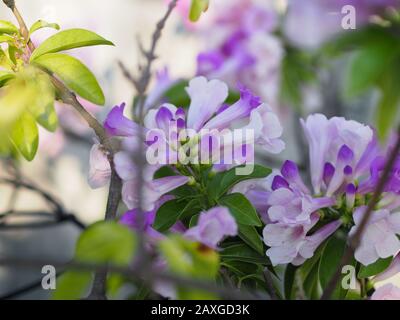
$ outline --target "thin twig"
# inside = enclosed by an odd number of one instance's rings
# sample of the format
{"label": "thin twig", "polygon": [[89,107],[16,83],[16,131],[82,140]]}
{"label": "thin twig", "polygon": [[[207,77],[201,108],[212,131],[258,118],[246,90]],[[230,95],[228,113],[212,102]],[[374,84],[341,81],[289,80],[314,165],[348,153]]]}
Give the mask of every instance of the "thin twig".
{"label": "thin twig", "polygon": [[[10,258],[0,258],[0,266],[9,266],[15,268],[40,268],[46,265],[51,265],[58,269],[62,269],[62,273],[67,269],[71,269],[79,271],[91,271],[96,270],[99,272],[109,271],[110,272],[121,274],[134,281],[141,281],[141,277],[144,272],[148,273],[152,270],[143,270],[140,266],[136,269],[132,268],[110,265],[87,263],[73,261],[68,263],[57,261],[53,261],[45,259],[29,259],[29,260]],[[154,281],[160,281],[170,283],[179,286],[194,288],[217,294],[223,298],[229,299],[250,300],[258,299],[258,295],[245,291],[241,291],[216,285],[215,283],[202,279],[189,278],[166,272],[154,272],[152,275]]]}
{"label": "thin twig", "polygon": [[353,256],[354,252],[358,247],[361,241],[364,232],[373,213],[375,207],[379,201],[382,193],[383,192],[400,151],[400,126],[397,130],[397,138],[395,146],[391,151],[383,173],[378,183],[371,199],[369,202],[364,215],[354,235],[349,240],[348,246],[334,275],[328,284],[321,298],[323,300],[329,299],[334,291],[340,279],[343,266],[349,264]]}
{"label": "thin twig", "polygon": [[[75,94],[72,92],[58,79],[54,75],[50,74],[51,80],[53,84],[60,94],[60,98],[64,103],[72,106],[82,117],[93,130],[106,151],[112,172],[112,177],[109,190],[106,213],[105,215],[106,219],[115,219],[121,197],[122,182],[116,172],[113,160],[114,156],[114,149],[110,139],[102,125],[87,111],[77,99]],[[11,9],[20,26],[20,31],[22,35],[27,41],[28,48],[32,52],[36,49],[30,38],[28,29],[23,19],[16,6],[14,1],[7,0],[3,0],[6,5]],[[105,287],[101,290],[105,292]]]}
{"label": "thin twig", "polygon": [[[138,123],[143,124],[146,95],[150,82],[152,74],[152,67],[153,63],[156,58],[155,52],[165,26],[167,21],[177,4],[178,0],[173,0],[170,3],[166,12],[156,25],[156,28],[152,36],[151,46],[149,50],[145,50],[139,41],[139,48],[147,63],[143,66],[139,64],[139,70],[140,76],[137,78],[131,74],[121,61],[119,64],[122,71],[127,80],[132,83],[138,94],[137,97],[137,102],[133,109],[138,115]],[[140,258],[141,267],[145,269],[149,267],[148,255],[145,248],[143,229],[145,222],[145,213],[142,207],[143,191],[144,175],[144,170],[143,169],[146,164],[144,144],[140,142],[134,161],[137,167],[138,175],[138,180],[137,185],[140,186],[137,191],[138,206],[138,255]],[[140,141],[144,141],[144,131],[143,126],[141,126]],[[150,273],[147,277],[153,277]]]}
{"label": "thin twig", "polygon": [[263,272],[263,274],[267,290],[271,297],[271,300],[278,300],[278,296],[276,293],[276,292],[270,272],[267,267],[265,269]]}

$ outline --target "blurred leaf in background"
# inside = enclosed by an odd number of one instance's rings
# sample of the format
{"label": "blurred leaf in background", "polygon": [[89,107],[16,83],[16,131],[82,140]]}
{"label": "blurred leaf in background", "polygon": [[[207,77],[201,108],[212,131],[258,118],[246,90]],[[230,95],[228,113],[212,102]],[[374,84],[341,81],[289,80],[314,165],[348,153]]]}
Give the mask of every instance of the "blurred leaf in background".
{"label": "blurred leaf in background", "polygon": [[[219,254],[213,250],[199,243],[186,240],[182,237],[177,235],[172,235],[159,243],[159,248],[161,253],[166,260],[169,270],[178,275],[192,279],[204,280],[210,282],[215,281],[219,268]],[[179,299],[214,299],[218,297],[206,291],[191,288],[187,286],[178,286],[177,289]]]}

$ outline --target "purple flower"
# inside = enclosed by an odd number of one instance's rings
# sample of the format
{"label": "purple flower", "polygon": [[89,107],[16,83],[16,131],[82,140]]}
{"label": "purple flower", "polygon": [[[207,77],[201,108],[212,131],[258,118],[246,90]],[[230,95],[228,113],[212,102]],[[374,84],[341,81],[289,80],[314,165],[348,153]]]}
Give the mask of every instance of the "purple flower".
{"label": "purple flower", "polygon": [[283,151],[285,147],[285,143],[280,139],[283,133],[283,129],[277,116],[269,107],[264,104],[257,108],[252,110],[250,114],[250,123],[242,129],[253,129],[255,132],[255,143],[261,146],[268,151],[275,154],[279,153]]}
{"label": "purple flower", "polygon": [[200,215],[197,226],[191,228],[185,232],[184,236],[191,240],[200,242],[208,246],[208,247],[216,249],[219,242],[222,241],[225,236],[233,236],[237,235],[238,231],[238,227],[234,219],[227,208],[223,207],[216,207],[211,209],[206,212],[202,212]]}
{"label": "purple flower", "polygon": [[[382,209],[374,212],[368,222],[368,224],[362,236],[360,245],[355,252],[355,259],[365,265],[372,264],[380,258],[387,258],[396,255],[400,250],[400,241],[397,236],[400,232],[400,212],[394,213],[390,213],[390,211],[386,209]],[[365,206],[356,209],[353,215],[355,226],[350,230],[350,235],[354,234],[359,226],[362,220],[366,210]]]}
{"label": "purple flower", "polygon": [[153,210],[157,202],[161,196],[185,184],[189,181],[189,178],[185,176],[174,176],[156,179],[152,179],[159,166],[153,165],[145,165],[145,167],[141,169],[142,171],[144,181],[141,186],[138,185],[139,181],[139,170],[128,152],[120,152],[115,155],[114,159],[116,171],[123,181],[122,196],[124,202],[130,210],[138,207],[139,203],[139,187],[142,187],[142,195],[143,193],[142,206],[143,209],[149,211]]}
{"label": "purple flower", "polygon": [[88,181],[91,188],[95,189],[100,188],[104,186],[109,182],[111,175],[111,168],[106,154],[102,147],[99,143],[95,143],[90,152],[90,160],[89,165],[90,165]]}
{"label": "purple flower", "polygon": [[321,244],[325,240],[331,235],[340,227],[341,223],[340,221],[335,221],[328,224],[321,228],[312,235],[306,235],[317,222],[318,222],[319,218],[318,214],[312,214],[310,224],[305,224],[291,225],[283,223],[268,224],[263,231],[263,237],[265,244],[270,247],[266,253],[274,266],[281,264],[291,263],[294,265],[300,265],[313,256],[315,251]]}
{"label": "purple flower", "polygon": [[227,128],[231,126],[232,122],[243,119],[248,118],[253,110],[261,106],[262,102],[260,98],[254,95],[246,88],[242,87],[240,91],[241,91],[241,98],[234,104],[221,112],[205,124],[204,129],[217,129],[221,130]]}
{"label": "purple flower", "polygon": [[191,103],[189,109],[187,119],[187,126],[197,131],[199,131],[218,109],[221,106],[228,96],[228,88],[226,84],[218,80],[207,81],[206,77],[197,77],[189,82],[189,87],[186,89],[191,99]]}
{"label": "purple flower", "polygon": [[167,67],[164,68],[156,73],[156,84],[152,89],[147,97],[145,102],[144,111],[146,111],[157,106],[158,105],[163,102],[163,96],[167,91],[171,87],[177,82],[170,77],[169,71]]}
{"label": "purple flower", "polygon": [[347,120],[343,118],[335,117],[328,120],[324,115],[320,114],[309,115],[306,121],[301,120],[305,134],[309,144],[309,152],[312,182],[315,193],[319,194],[323,190],[329,197],[339,190],[343,185],[355,180],[366,173],[359,169],[366,169],[365,160],[370,157],[365,156],[366,152],[370,152],[370,145],[374,143],[374,135],[371,128],[355,121]]}
{"label": "purple flower", "polygon": [[255,3],[251,1],[226,1],[219,5],[220,1],[215,4],[214,12],[216,17],[212,22],[204,27],[204,33],[207,44],[211,43],[209,50],[199,53],[197,74],[225,81],[230,87],[234,87],[239,82],[244,84],[271,105],[277,107],[279,92],[279,72],[284,51],[280,40],[272,34],[278,23],[278,14],[269,3]]}
{"label": "purple flower", "polygon": [[125,102],[120,105],[113,108],[108,115],[104,124],[104,127],[110,136],[118,136],[127,137],[137,135],[140,133],[140,126],[123,115],[125,107]]}
{"label": "purple flower", "polygon": [[309,195],[303,194],[300,192],[283,187],[275,190],[269,196],[267,202],[269,206],[268,213],[271,222],[280,222],[280,223],[297,225],[298,224],[311,223],[311,214],[322,208],[334,205],[335,201],[330,198],[314,198]]}
{"label": "purple flower", "polygon": [[371,300],[400,300],[400,288],[390,283],[388,283],[377,289],[374,293],[371,298]]}

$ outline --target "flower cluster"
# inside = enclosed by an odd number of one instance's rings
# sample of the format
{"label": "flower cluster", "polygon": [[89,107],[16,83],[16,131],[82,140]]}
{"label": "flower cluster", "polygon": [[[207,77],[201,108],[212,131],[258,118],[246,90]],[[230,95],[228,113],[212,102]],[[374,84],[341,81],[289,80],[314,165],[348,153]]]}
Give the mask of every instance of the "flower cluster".
{"label": "flower cluster", "polygon": [[[116,154],[113,160],[118,174],[123,182],[122,199],[130,211],[124,215],[123,221],[134,227],[138,227],[136,222],[139,205],[145,212],[145,230],[154,238],[161,238],[160,234],[152,228],[156,212],[164,202],[174,197],[170,195],[171,191],[185,185],[198,185],[195,166],[204,165],[218,171],[224,170],[234,165],[253,163],[253,146],[256,142],[266,151],[273,153],[280,153],[286,147],[281,139],[282,129],[278,118],[266,104],[244,87],[240,88],[241,98],[231,105],[225,103],[228,96],[228,87],[224,82],[217,80],[208,81],[205,77],[197,77],[190,81],[186,90],[191,100],[187,110],[165,102],[157,108],[148,108],[142,126],[124,116],[125,105],[117,106],[111,110],[104,124],[105,128],[109,135],[120,139],[121,151]],[[210,210],[206,217],[200,216],[197,226],[184,233],[189,238],[200,241],[213,248],[223,235],[233,235],[237,233],[237,228],[234,220],[227,209],[219,207]],[[108,182],[110,175],[110,167],[105,154],[98,143],[92,147],[91,158],[91,168],[89,180],[92,187],[100,187]],[[202,155],[207,154],[205,165],[188,151],[188,145]],[[139,151],[146,152],[146,163],[139,168],[135,156]],[[231,130],[242,132],[251,131],[251,138],[234,135],[226,139]],[[172,174],[162,177],[156,177],[159,170],[166,166],[170,167]],[[231,153],[233,163],[214,155]],[[170,229],[183,231],[182,225],[177,224]],[[155,155],[159,161],[155,161],[148,155]],[[145,133],[145,141],[141,140],[141,135]]]}
{"label": "flower cluster", "polygon": [[[279,172],[275,173],[273,178],[269,177],[269,183],[244,182],[238,188],[242,190],[259,210],[267,224],[264,230],[264,241],[269,248],[267,254],[274,265],[290,263],[297,265],[301,264],[310,257],[323,241],[341,227],[352,235],[356,231],[365,212],[367,202],[375,188],[384,167],[385,159],[385,150],[381,150],[372,129],[357,122],[336,117],[329,119],[319,113],[308,117],[302,124],[309,145],[312,191],[304,183],[297,167],[292,161],[286,161]],[[367,266],[381,258],[393,257],[400,249],[400,241],[397,236],[400,232],[400,212],[396,211],[399,205],[398,170],[396,164],[377,209],[373,214],[362,237],[361,242],[355,253],[355,259]]]}
{"label": "flower cluster", "polygon": [[202,33],[206,37],[209,49],[199,54],[197,60],[198,67],[197,74],[224,80],[233,88],[239,82],[249,87],[275,108],[278,104],[279,78],[280,67],[283,56],[283,50],[281,42],[272,33],[277,26],[278,20],[277,12],[267,4],[267,1],[261,2],[250,0],[244,1],[216,1],[214,10],[215,14],[206,25]]}

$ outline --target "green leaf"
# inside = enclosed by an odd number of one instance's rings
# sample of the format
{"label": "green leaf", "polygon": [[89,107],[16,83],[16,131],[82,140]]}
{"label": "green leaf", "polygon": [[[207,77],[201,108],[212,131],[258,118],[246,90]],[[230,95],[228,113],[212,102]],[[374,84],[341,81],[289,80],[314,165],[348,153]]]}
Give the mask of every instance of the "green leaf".
{"label": "green leaf", "polygon": [[33,116],[28,112],[24,112],[16,122],[13,127],[10,136],[11,140],[26,160],[31,161],[33,160],[36,154],[38,148],[39,136],[38,128],[35,120]]}
{"label": "green leaf", "polygon": [[188,85],[188,81],[184,80],[178,82],[174,84],[169,88],[167,90],[163,95],[169,103],[170,103],[177,106],[188,107],[190,104],[190,98],[187,93],[185,89]]}
{"label": "green leaf", "polygon": [[284,291],[285,297],[287,300],[291,300],[293,297],[293,291],[296,274],[298,267],[291,265],[293,264],[288,264],[285,270],[284,279]]}
{"label": "green leaf", "polygon": [[265,253],[263,242],[255,227],[239,224],[239,237],[247,244],[263,256]]}
{"label": "green leaf", "polygon": [[8,80],[15,78],[15,74],[11,72],[0,70],[0,86],[4,85]]}
{"label": "green leaf", "polygon": [[251,274],[255,274],[259,268],[259,265],[256,263],[250,263],[241,261],[231,260],[223,260],[223,262],[221,262],[221,267],[224,267],[228,269],[237,275],[241,277]]}
{"label": "green leaf", "polygon": [[396,40],[388,36],[369,43],[354,54],[347,69],[347,72],[345,80],[345,96],[350,98],[359,95],[372,86],[376,84],[376,82],[385,71],[399,52],[399,46]]}
{"label": "green leaf", "polygon": [[95,263],[112,263],[116,265],[127,265],[132,261],[136,247],[136,238],[132,230],[116,222],[103,221],[94,224],[82,233],[77,244],[75,258],[80,261]]}
{"label": "green leaf", "polygon": [[252,205],[249,201],[243,194],[237,193],[233,193],[223,197],[218,201],[220,205],[225,206],[230,210],[230,212],[234,217],[237,223],[245,225],[254,226],[261,226],[262,224],[260,219],[256,211]]}
{"label": "green leaf", "polygon": [[200,214],[196,214],[192,216],[189,223],[189,228],[195,227],[197,225]]}
{"label": "green leaf", "polygon": [[393,259],[393,257],[389,257],[385,259],[379,259],[374,263],[371,264],[367,266],[361,265],[360,269],[358,273],[358,278],[366,278],[371,277],[383,272],[384,271],[389,267]]}
{"label": "green leaf", "polygon": [[302,88],[307,84],[315,80],[315,71],[313,67],[313,62],[310,56],[304,52],[291,48],[287,48],[286,54],[282,62],[281,69],[281,81],[280,98],[282,102],[291,106],[299,112],[302,110],[303,97]]}
{"label": "green leaf", "polygon": [[323,290],[327,285],[335,273],[339,265],[345,249],[346,245],[346,240],[333,236],[328,241],[323,250],[319,264],[318,272],[321,283]]}
{"label": "green leaf", "polygon": [[67,86],[67,87],[75,92],[83,98],[98,105],[104,105],[105,101],[105,98],[101,88],[92,72],[83,64],[78,60],[68,55],[56,53],[50,53],[42,56],[36,59],[34,63],[57,75]]}
{"label": "green leaf", "polygon": [[378,133],[381,139],[384,140],[392,127],[393,123],[396,121],[398,114],[398,107],[400,99],[400,76],[398,71],[399,69],[399,63],[396,63],[394,66],[392,65],[385,74],[383,74],[381,79],[378,84],[381,90],[381,97],[377,108],[376,115],[377,127]]}
{"label": "green leaf", "polygon": [[223,249],[220,253],[221,258],[225,261],[240,261],[248,263],[261,264],[265,265],[270,263],[265,255],[261,255],[257,252],[244,243],[237,244],[231,245]]}
{"label": "green leaf", "polygon": [[28,109],[34,116],[36,120],[41,126],[50,131],[53,132],[57,129],[58,123],[58,117],[54,107],[55,91],[53,86],[48,75],[40,71],[35,77],[35,85],[36,89],[40,94],[35,100],[31,101],[31,104]]}
{"label": "green leaf", "polygon": [[[178,235],[171,235],[171,236],[159,242],[159,248],[171,272],[187,277],[209,281],[214,281],[219,269],[219,255],[213,250],[198,243],[189,241]],[[214,294],[197,289],[180,286],[178,288],[178,297],[185,300],[192,299],[212,299],[216,298]]]}
{"label": "green leaf", "polygon": [[2,67],[9,70],[12,70],[13,64],[13,63],[3,50],[2,50],[0,46],[0,67]]}
{"label": "green leaf", "polygon": [[15,25],[8,21],[2,20],[0,20],[0,35],[1,33],[10,34],[14,34],[19,33],[19,30]]}
{"label": "green leaf", "polygon": [[31,35],[36,31],[43,28],[52,28],[58,30],[60,30],[60,26],[58,24],[54,23],[49,23],[43,20],[38,20],[32,25],[29,31],[30,36]]}
{"label": "green leaf", "polygon": [[46,54],[50,53],[54,53],[71,49],[75,48],[91,46],[102,45],[113,45],[113,43],[107,40],[93,32],[88,30],[82,29],[70,29],[59,32],[46,40],[38,47],[34,51],[31,56],[30,61],[34,61],[39,57]]}
{"label": "green leaf", "polygon": [[52,295],[52,299],[57,300],[76,300],[84,297],[88,290],[92,279],[92,275],[91,272],[87,272],[67,271],[57,279],[57,284],[56,289]]}
{"label": "green leaf", "polygon": [[304,290],[306,294],[309,299],[315,300],[319,299],[322,292],[321,291],[318,272],[318,264],[315,264],[311,270],[308,276],[304,280]]}
{"label": "green leaf", "polygon": [[189,17],[192,22],[194,22],[198,21],[200,17],[203,12],[207,11],[209,4],[209,0],[192,0],[192,2],[190,10]]}
{"label": "green leaf", "polygon": [[158,209],[153,227],[157,230],[161,232],[167,231],[171,227],[179,220],[183,219],[186,214],[194,214],[198,213],[200,209],[198,205],[198,200],[194,199],[189,202],[185,202],[179,199],[174,199],[176,200],[171,200],[166,202]]}
{"label": "green leaf", "polygon": [[254,171],[249,175],[237,175],[236,169],[244,167],[243,166],[239,166],[231,169],[227,171],[216,174],[211,181],[208,187],[209,191],[211,197],[216,200],[220,197],[226,193],[235,185],[240,182],[251,179],[264,178],[268,176],[272,171],[271,169],[264,167],[260,165],[254,165]]}

